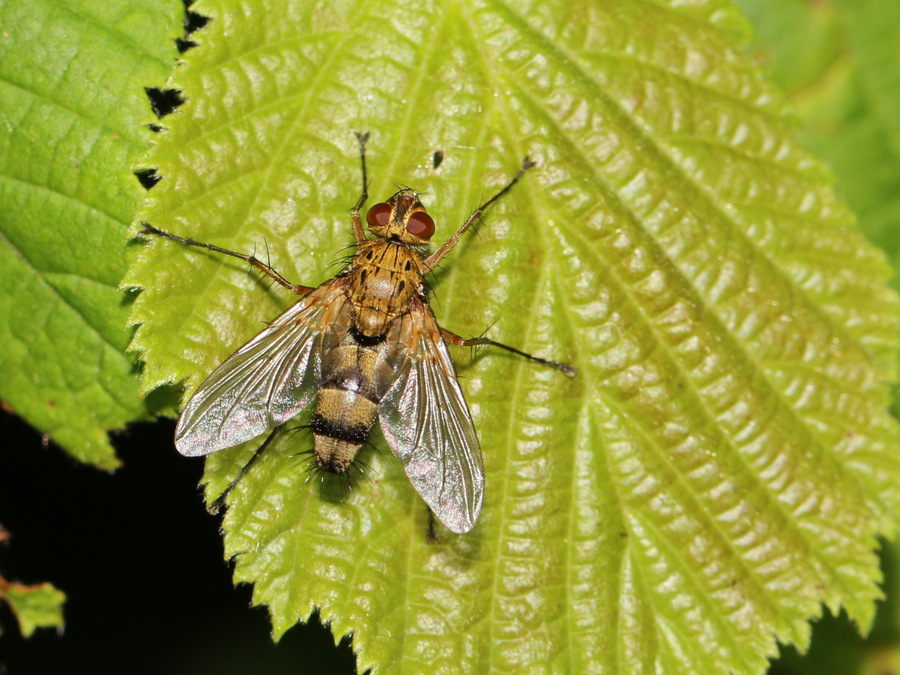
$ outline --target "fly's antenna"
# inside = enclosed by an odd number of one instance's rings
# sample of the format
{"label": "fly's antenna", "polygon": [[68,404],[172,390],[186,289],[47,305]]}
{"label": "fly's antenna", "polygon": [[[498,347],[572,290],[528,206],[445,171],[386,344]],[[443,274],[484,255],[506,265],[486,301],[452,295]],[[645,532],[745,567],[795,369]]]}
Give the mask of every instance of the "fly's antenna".
{"label": "fly's antenna", "polygon": [[419,191],[412,187],[406,184],[400,183],[394,183],[395,188],[397,188],[397,191],[413,193],[417,198],[430,194],[426,191]]}

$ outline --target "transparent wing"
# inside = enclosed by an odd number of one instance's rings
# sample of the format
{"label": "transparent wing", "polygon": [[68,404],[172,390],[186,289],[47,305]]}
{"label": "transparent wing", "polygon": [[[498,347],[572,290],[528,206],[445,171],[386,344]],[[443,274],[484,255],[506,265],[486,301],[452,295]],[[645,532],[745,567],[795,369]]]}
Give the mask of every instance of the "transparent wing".
{"label": "transparent wing", "polygon": [[349,314],[344,278],[338,277],[312,291],[273,321],[270,325],[224,361],[200,386],[186,405],[176,427],[175,444],[181,454],[189,456],[205,455],[247,441],[288,420],[308,405],[317,392],[323,350],[347,330]]}
{"label": "transparent wing", "polygon": [[474,526],[482,506],[484,490],[484,473],[479,442],[467,405],[439,327],[429,306],[416,298],[409,314],[399,320],[388,337],[401,353],[394,383],[380,401],[379,412],[382,428],[392,450],[401,461],[412,484],[440,521],[456,533],[468,532]]}

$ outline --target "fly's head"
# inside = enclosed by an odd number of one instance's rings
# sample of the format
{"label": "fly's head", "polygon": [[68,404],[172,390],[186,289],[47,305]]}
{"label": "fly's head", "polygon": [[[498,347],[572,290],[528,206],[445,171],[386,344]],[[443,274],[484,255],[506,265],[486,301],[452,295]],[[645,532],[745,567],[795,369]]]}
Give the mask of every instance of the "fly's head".
{"label": "fly's head", "polygon": [[411,190],[400,190],[386,201],[372,206],[367,212],[366,219],[372,234],[381,239],[416,248],[427,246],[435,230],[434,221],[427,213],[415,192]]}

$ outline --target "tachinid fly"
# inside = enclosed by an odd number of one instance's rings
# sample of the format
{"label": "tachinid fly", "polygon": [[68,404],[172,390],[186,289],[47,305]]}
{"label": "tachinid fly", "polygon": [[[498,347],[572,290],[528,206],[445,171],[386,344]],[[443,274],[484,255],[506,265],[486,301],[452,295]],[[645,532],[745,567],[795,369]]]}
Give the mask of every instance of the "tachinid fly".
{"label": "tachinid fly", "polygon": [[471,346],[494,345],[574,376],[573,367],[542,359],[486,338],[465,339],[440,327],[427,301],[424,280],[488,206],[506,194],[533,163],[526,159],[519,173],[499,192],[476,209],[455,234],[432,254],[425,256],[435,225],[414,191],[402,189],[385,202],[372,206],[365,215],[371,238],[365,236],[359,211],[368,197],[365,152],[368,134],[359,134],[364,189],[351,215],[357,253],[343,272],[315,288],[295,285],[254,257],[174,235],[144,223],[142,232],[239,258],[249,263],[302,298],[221,364],[199,387],[186,405],[177,424],[175,442],[181,455],[201,456],[245,442],[285,423],[315,400],[311,423],[317,467],[337,475],[347,471],[378,418],[393,453],[400,459],[413,486],[441,522],[456,533],[468,532],[475,524],[483,503],[484,473],[476,431],[446,345]]}

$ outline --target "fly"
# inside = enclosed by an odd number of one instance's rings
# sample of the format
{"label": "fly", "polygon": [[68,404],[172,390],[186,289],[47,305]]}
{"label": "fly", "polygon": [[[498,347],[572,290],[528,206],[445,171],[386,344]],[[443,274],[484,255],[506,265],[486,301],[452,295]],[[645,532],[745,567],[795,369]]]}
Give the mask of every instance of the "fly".
{"label": "fly", "polygon": [[[473,528],[483,505],[484,471],[478,438],[446,344],[461,346],[495,346],[559,370],[571,377],[576,373],[571,366],[537,357],[485,337],[466,339],[440,327],[428,303],[424,280],[483,212],[511,189],[534,163],[526,158],[519,172],[504,188],[476,209],[454,235],[428,256],[427,248],[436,226],[414,191],[405,188],[367,210],[366,219],[371,238],[366,238],[360,213],[368,197],[365,150],[368,134],[358,134],[363,180],[363,191],[351,214],[357,253],[343,272],[317,287],[294,285],[258,258],[171,234],[144,222],[142,232],[242,259],[301,298],[256,336],[226,359],[200,386],[187,403],[176,426],[175,445],[185,456],[202,456],[243,443],[285,423],[314,402],[311,423],[316,464],[323,471],[341,475],[347,471],[370,434],[377,418],[393,453],[399,458],[411,483],[439,520],[456,534]],[[253,459],[270,443],[272,433]]]}

